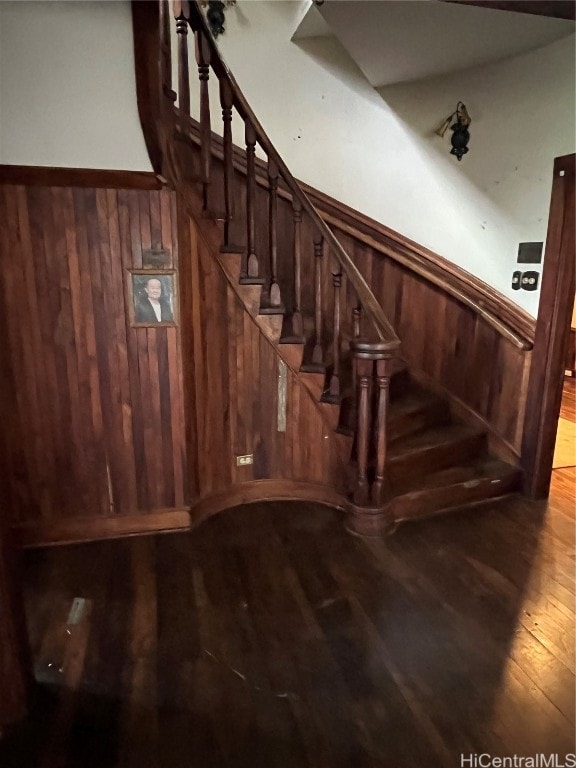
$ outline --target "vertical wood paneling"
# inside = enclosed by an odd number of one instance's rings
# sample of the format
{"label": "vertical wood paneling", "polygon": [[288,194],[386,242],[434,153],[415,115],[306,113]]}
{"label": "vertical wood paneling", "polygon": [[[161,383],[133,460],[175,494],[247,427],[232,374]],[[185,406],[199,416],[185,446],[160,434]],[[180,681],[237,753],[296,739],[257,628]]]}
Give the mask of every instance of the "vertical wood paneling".
{"label": "vertical wood paneling", "polygon": [[0,389],[0,411],[6,426],[1,447],[11,519],[22,524],[49,523],[72,517],[85,519],[125,515],[185,505],[185,450],[180,329],[176,327],[131,328],[128,321],[129,268],[141,268],[143,248],[169,248],[173,268],[179,266],[175,199],[171,192],[57,187],[45,188],[4,185],[0,192],[0,213],[4,224],[0,239],[0,251],[6,351],[6,375],[15,386]]}
{"label": "vertical wood paneling", "polygon": [[[319,406],[292,372],[288,371],[287,394],[287,430],[280,434],[277,427],[278,389],[278,353],[242,305],[193,220],[183,225],[183,242],[188,241],[192,268],[188,274],[187,268],[181,270],[182,293],[189,293],[188,318],[182,318],[183,348],[193,350],[192,368],[195,390],[194,395],[186,394],[188,409],[195,412],[196,430],[189,444],[190,461],[198,466],[198,498],[204,498],[251,480],[282,479],[342,487],[345,465],[349,457],[339,457],[332,430],[324,423]],[[236,455],[254,454],[254,464],[236,467]],[[328,259],[322,278],[333,292]],[[310,247],[310,264],[314,254]]]}

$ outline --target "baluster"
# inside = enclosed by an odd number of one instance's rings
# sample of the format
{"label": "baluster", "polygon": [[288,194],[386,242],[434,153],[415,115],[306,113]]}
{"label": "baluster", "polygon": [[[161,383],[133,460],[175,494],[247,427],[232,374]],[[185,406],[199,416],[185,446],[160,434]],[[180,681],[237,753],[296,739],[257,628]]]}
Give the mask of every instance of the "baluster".
{"label": "baluster", "polygon": [[301,237],[302,207],[300,202],[294,196],[292,201],[293,209],[294,237],[294,307],[292,315],[292,332],[294,340],[299,341],[303,341],[303,325],[301,309]]}
{"label": "baluster", "polygon": [[201,150],[201,171],[203,186],[203,205],[205,211],[207,207],[207,195],[211,172],[211,124],[209,90],[209,76],[211,52],[209,42],[202,30],[198,30],[196,34],[196,58],[200,83],[200,128]]}
{"label": "baluster", "polygon": [[315,275],[315,342],[312,357],[312,363],[316,366],[324,368],[322,344],[322,276],[323,238],[321,234],[317,233],[314,237]]}
{"label": "baluster", "polygon": [[176,27],[178,42],[178,100],[180,115],[180,122],[181,130],[184,131],[187,123],[187,119],[190,115],[190,97],[189,74],[188,51],[188,22],[186,16],[186,12],[188,8],[188,2],[181,1],[174,4],[174,11],[176,18]]}
{"label": "baluster", "polygon": [[230,246],[230,226],[233,215],[233,176],[232,131],[231,125],[232,121],[233,93],[230,84],[224,75],[219,81],[220,87],[220,98],[222,110],[224,155],[224,196],[225,212],[224,235],[224,247]]}
{"label": "baluster", "polygon": [[328,399],[332,402],[340,402],[340,348],[341,300],[342,272],[332,273],[333,286],[334,288],[334,318],[333,323],[334,327],[333,338],[333,363],[332,374],[330,379],[329,394]]}
{"label": "baluster", "polygon": [[362,314],[362,307],[359,303],[353,310],[353,334],[356,339],[360,337],[360,333]]}
{"label": "baluster", "polygon": [[355,504],[362,506],[367,504],[369,500],[368,471],[368,454],[370,441],[371,427],[370,383],[373,367],[373,360],[358,359],[358,366],[359,375],[358,388],[359,392],[358,399],[358,420],[356,438],[357,462],[357,478],[353,496]]}
{"label": "baluster", "polygon": [[255,195],[256,191],[255,172],[255,157],[256,135],[255,130],[251,123],[247,120],[245,124],[245,134],[247,165],[247,196],[246,200],[247,208],[247,259],[242,271],[243,278],[251,282],[258,278],[259,270],[259,265],[257,256],[255,252]]}
{"label": "baluster", "polygon": [[172,89],[172,74],[171,51],[169,4],[168,0],[161,0],[159,7],[159,19],[161,43],[161,81],[163,93],[162,96],[168,95]]}
{"label": "baluster", "polygon": [[377,398],[377,410],[375,427],[376,433],[376,463],[375,478],[372,489],[372,504],[375,508],[383,504],[385,496],[385,469],[387,449],[387,423],[389,399],[389,390],[390,378],[388,368],[389,360],[377,360],[376,365],[376,372],[378,393]]}
{"label": "baluster", "polygon": [[[362,307],[359,302],[353,311],[353,333],[354,339],[359,339],[361,331],[362,311]],[[353,403],[353,408],[356,408],[357,384],[357,361],[355,355],[352,362],[353,386],[353,392],[354,396]]]}
{"label": "baluster", "polygon": [[278,308],[281,306],[281,296],[277,278],[277,200],[278,178],[278,169],[276,164],[273,160],[269,158],[268,163],[269,197],[269,239],[270,261],[270,272],[271,276],[270,281],[269,296],[270,306]]}

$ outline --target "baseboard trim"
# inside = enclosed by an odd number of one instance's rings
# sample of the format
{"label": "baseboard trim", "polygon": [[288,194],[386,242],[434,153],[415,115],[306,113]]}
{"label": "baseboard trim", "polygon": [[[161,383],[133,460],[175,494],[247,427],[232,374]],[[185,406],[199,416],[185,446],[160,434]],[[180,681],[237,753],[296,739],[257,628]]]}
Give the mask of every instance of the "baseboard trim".
{"label": "baseboard trim", "polygon": [[24,548],[34,548],[95,541],[142,535],[188,530],[190,526],[190,516],[188,508],[169,508],[129,515],[120,515],[112,517],[74,518],[36,521],[14,526],[14,538],[17,545]]}

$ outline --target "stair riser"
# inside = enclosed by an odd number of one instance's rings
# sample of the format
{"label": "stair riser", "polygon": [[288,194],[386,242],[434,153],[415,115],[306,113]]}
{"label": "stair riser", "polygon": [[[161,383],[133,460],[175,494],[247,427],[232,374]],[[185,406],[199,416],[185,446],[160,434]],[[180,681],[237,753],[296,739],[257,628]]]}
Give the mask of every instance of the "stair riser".
{"label": "stair riser", "polygon": [[421,407],[423,408],[406,414],[391,415],[387,431],[389,445],[397,440],[429,427],[448,423],[450,419],[449,409],[443,404],[432,403]]}
{"label": "stair riser", "polygon": [[485,478],[455,486],[442,487],[425,492],[406,495],[393,500],[388,511],[391,518],[396,522],[415,519],[445,512],[485,500],[502,496],[519,490],[520,474],[512,472],[501,478]]}
{"label": "stair riser", "polygon": [[462,464],[479,456],[486,448],[486,436],[481,434],[467,437],[453,441],[425,447],[402,456],[391,456],[388,463],[388,474],[392,484],[416,473],[427,474],[438,471],[457,464]]}

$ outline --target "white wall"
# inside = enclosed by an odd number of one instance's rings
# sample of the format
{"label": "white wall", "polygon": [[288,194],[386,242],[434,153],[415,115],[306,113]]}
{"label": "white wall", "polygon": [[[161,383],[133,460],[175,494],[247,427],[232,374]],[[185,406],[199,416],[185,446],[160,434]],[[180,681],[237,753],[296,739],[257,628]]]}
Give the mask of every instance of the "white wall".
{"label": "white wall", "polygon": [[[510,289],[519,242],[545,240],[553,157],[574,152],[574,36],[514,59],[425,82],[374,92],[339,43],[327,38],[288,42],[302,14],[302,2],[244,0],[227,12],[227,30],[220,43],[224,56],[268,133],[298,177],[428,247],[480,277],[535,315],[539,295]],[[432,133],[462,98],[472,117],[470,152],[459,164],[451,155],[448,136],[443,141]]]}
{"label": "white wall", "polygon": [[0,4],[0,163],[29,165],[141,170],[151,170],[137,113],[130,3],[121,1],[107,2],[10,2],[2,0]]}

